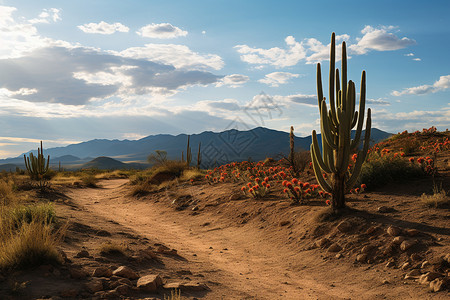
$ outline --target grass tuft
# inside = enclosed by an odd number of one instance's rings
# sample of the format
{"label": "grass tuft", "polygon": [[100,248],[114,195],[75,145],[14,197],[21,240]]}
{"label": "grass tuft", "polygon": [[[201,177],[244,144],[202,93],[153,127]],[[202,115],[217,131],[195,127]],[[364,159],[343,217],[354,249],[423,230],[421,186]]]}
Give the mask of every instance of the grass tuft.
{"label": "grass tuft", "polygon": [[420,199],[423,204],[429,207],[433,207],[436,208],[448,206],[450,205],[450,197],[447,196],[446,191],[440,187],[436,186],[438,185],[434,185],[433,190],[433,194],[431,195],[422,194]]}
{"label": "grass tuft", "polygon": [[117,255],[117,254],[126,256],[126,251],[127,253],[128,247],[124,244],[119,244],[113,241],[108,241],[100,245],[99,252],[103,255],[113,254]]}

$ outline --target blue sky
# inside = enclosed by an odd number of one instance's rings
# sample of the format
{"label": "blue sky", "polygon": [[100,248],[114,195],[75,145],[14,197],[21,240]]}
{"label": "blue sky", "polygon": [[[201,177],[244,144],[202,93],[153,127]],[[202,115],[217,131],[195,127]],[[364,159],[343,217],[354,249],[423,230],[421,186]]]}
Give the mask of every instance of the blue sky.
{"label": "blue sky", "polygon": [[313,129],[319,129],[316,93],[316,63],[322,63],[323,82],[327,81],[330,35],[334,30],[340,42],[346,40],[350,58],[348,62],[348,78],[356,82],[358,92],[362,69],[367,71],[367,106],[373,110],[373,126],[391,132],[420,129],[436,125],[440,131],[450,127],[450,34],[449,1],[320,1],[48,1],[2,0],[0,4],[0,124],[0,158],[12,157],[36,147],[41,139],[46,147],[60,146],[96,138],[136,139],[152,134],[199,133],[206,130],[219,131],[232,128],[247,129],[261,126],[287,131],[292,124],[298,136],[310,135]]}

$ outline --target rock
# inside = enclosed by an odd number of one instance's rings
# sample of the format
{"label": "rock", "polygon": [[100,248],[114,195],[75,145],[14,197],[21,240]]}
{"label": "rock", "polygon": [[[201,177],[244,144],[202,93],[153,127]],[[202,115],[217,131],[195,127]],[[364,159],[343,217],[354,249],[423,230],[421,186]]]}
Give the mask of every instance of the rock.
{"label": "rock", "polygon": [[419,231],[416,229],[408,229],[405,231],[407,235],[411,237],[415,236],[419,234]]}
{"label": "rock", "polygon": [[395,266],[395,263],[391,261],[390,261],[386,263],[385,267],[391,268]]}
{"label": "rock", "polygon": [[390,282],[388,280],[384,279],[382,282],[382,284],[389,284]]}
{"label": "rock", "polygon": [[344,256],[340,253],[339,253],[335,255],[336,259],[339,259],[343,257]]}
{"label": "rock", "polygon": [[407,240],[403,241],[400,245],[400,249],[403,251],[405,251],[411,247],[416,244],[416,241],[410,240]]}
{"label": "rock", "polygon": [[367,254],[363,253],[365,254],[361,254],[357,255],[356,260],[358,262],[359,262],[363,263],[367,261]]}
{"label": "rock", "polygon": [[100,291],[95,293],[94,295],[94,299],[121,299],[121,298],[117,291],[113,290],[109,290],[111,291]]}
{"label": "rock", "polygon": [[233,201],[240,200],[241,198],[241,194],[239,193],[234,193],[229,196],[229,201]]}
{"label": "rock", "polygon": [[393,211],[394,210],[390,207],[385,206],[381,206],[377,208],[377,211],[380,213],[388,213]]}
{"label": "rock", "polygon": [[421,265],[421,267],[422,269],[428,267],[432,265],[427,261],[425,260]]}
{"label": "rock", "polygon": [[389,226],[387,229],[387,233],[390,235],[396,237],[394,236],[399,236],[402,232],[400,228],[393,226]]}
{"label": "rock", "polygon": [[350,231],[352,228],[352,224],[349,222],[345,220],[341,222],[337,225],[337,228],[340,232],[344,233]]}
{"label": "rock", "polygon": [[88,251],[84,249],[83,249],[74,256],[76,258],[85,258],[90,256]]}
{"label": "rock", "polygon": [[324,247],[330,243],[330,242],[327,238],[323,238],[315,242],[315,246],[320,248]]}
{"label": "rock", "polygon": [[286,220],[282,221],[281,221],[279,225],[281,226],[285,226],[290,224],[290,221]]}
{"label": "rock", "polygon": [[60,296],[64,298],[75,298],[78,294],[78,290],[74,289],[70,289],[66,290],[62,290],[64,291],[60,292]]}
{"label": "rock", "polygon": [[419,279],[419,283],[423,284],[427,284],[431,281],[435,280],[437,278],[442,277],[442,274],[434,272],[428,272],[428,273],[421,275]]}
{"label": "rock", "polygon": [[130,268],[126,266],[121,266],[114,271],[113,270],[113,275],[114,275],[130,279],[135,279],[139,278],[139,275],[134,271]]}
{"label": "rock", "polygon": [[140,278],[137,282],[137,288],[138,288],[145,291],[156,291],[160,285],[161,286],[163,283],[161,277],[158,275],[151,274],[153,275],[147,275]]}
{"label": "rock", "polygon": [[69,273],[71,277],[71,278],[76,279],[81,279],[87,277],[89,275],[87,271],[82,268],[71,268],[70,270],[69,268]]}
{"label": "rock", "polygon": [[171,249],[163,245],[161,245],[157,248],[156,252],[164,254],[172,255],[177,256],[178,254],[177,255],[177,250],[175,249]]}
{"label": "rock", "polygon": [[102,291],[103,289],[103,283],[101,280],[95,279],[90,281],[86,283],[85,282],[85,286],[88,291],[92,293],[97,293],[95,292]]}
{"label": "rock", "polygon": [[445,261],[450,264],[450,253],[447,254],[443,257],[444,261]]}
{"label": "rock", "polygon": [[125,284],[122,284],[118,286],[114,289],[119,295],[124,295],[128,294],[128,293],[130,290],[130,286],[129,286]]}
{"label": "rock", "polygon": [[377,226],[372,226],[368,228],[366,232],[367,235],[372,235],[380,228]]}
{"label": "rock", "polygon": [[112,275],[112,270],[106,267],[101,266],[96,268],[95,268],[92,274],[92,277],[111,277]]}
{"label": "rock", "polygon": [[444,290],[445,288],[450,286],[450,282],[449,278],[437,278],[430,282],[430,290],[433,292],[438,292]]}
{"label": "rock", "polygon": [[365,246],[361,249],[361,253],[368,253],[375,248],[373,245],[367,245]]}
{"label": "rock", "polygon": [[406,262],[402,264],[401,268],[402,270],[406,270],[410,268],[411,264],[408,262]]}
{"label": "rock", "polygon": [[178,282],[174,282],[172,283],[168,283],[163,286],[165,290],[166,289],[176,289],[194,291],[200,291],[207,290],[209,289],[206,284],[190,282],[186,283]]}
{"label": "rock", "polygon": [[405,237],[401,236],[398,236],[394,237],[394,238],[392,242],[395,244],[401,244],[405,239]]}
{"label": "rock", "polygon": [[405,275],[404,279],[418,279],[418,278],[421,274],[420,270],[416,269],[413,270],[409,272]]}
{"label": "rock", "polygon": [[328,249],[327,251],[330,252],[338,252],[342,250],[342,248],[339,244],[335,243],[333,243]]}

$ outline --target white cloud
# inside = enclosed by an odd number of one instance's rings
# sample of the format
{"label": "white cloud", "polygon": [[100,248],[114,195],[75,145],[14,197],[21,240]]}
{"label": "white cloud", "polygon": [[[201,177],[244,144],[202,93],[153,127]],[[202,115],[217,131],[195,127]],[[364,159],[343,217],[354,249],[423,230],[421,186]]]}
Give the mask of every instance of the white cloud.
{"label": "white cloud", "polygon": [[154,38],[164,39],[168,39],[185,36],[189,33],[188,32],[181,29],[168,23],[163,23],[157,24],[153,23],[142,27],[138,32],[137,30],[137,34],[143,37]]}
{"label": "white cloud", "polygon": [[450,75],[445,75],[447,76],[441,76],[439,80],[437,81],[432,85],[423,85],[415,87],[407,88],[402,91],[394,91],[393,90],[392,95],[396,96],[407,95],[421,95],[438,92],[438,91],[442,91],[450,88]]}
{"label": "white cloud", "polygon": [[193,108],[196,110],[204,111],[214,114],[212,115],[217,115],[218,111],[217,110],[221,111],[223,113],[227,113],[231,111],[238,111],[242,109],[242,107],[238,102],[237,100],[233,99],[225,99],[223,100],[205,100],[197,102]]}
{"label": "white cloud", "polygon": [[144,59],[155,62],[173,65],[177,68],[196,69],[202,70],[210,68],[217,70],[223,68],[224,62],[220,56],[213,54],[200,54],[191,50],[186,45],[166,44],[147,44],[143,47],[134,47],[126,49],[120,53],[121,56],[138,59]]}
{"label": "white cloud", "polygon": [[390,104],[389,102],[384,100],[380,98],[378,99],[368,99],[366,100],[366,104],[380,105],[385,106],[389,106]]}
{"label": "white cloud", "polygon": [[102,21],[99,23],[90,23],[82,25],[77,26],[79,29],[86,33],[102,34],[107,35],[112,34],[116,32],[129,32],[129,28],[126,26],[122,24],[117,22],[112,24]]}
{"label": "white cloud", "polygon": [[295,74],[287,72],[275,72],[267,74],[263,79],[258,80],[259,82],[264,83],[273,87],[277,87],[281,84],[287,84],[290,79],[299,77],[299,74]]}
{"label": "white cloud", "polygon": [[281,103],[290,103],[301,104],[314,107],[318,107],[318,104],[317,95],[312,95],[296,94],[294,95],[282,96],[278,95],[274,96],[274,99]]}
{"label": "white cloud", "polygon": [[360,54],[365,54],[371,50],[382,51],[389,51],[402,49],[417,43],[414,40],[406,37],[400,38],[391,32],[397,27],[391,26],[382,26],[379,28],[375,28],[371,26],[367,25],[361,32],[364,36],[361,38],[357,38],[358,42],[357,44],[350,45],[349,48],[353,53]]}
{"label": "white cloud", "polygon": [[[305,39],[304,43],[307,47],[308,53],[312,53],[306,57],[306,63],[309,64],[316,63],[320,62],[324,60],[329,60],[330,54],[330,50],[331,42],[326,45],[322,44],[321,42],[314,38]],[[339,61],[341,58],[342,45],[341,41],[348,41],[350,38],[350,36],[346,34],[336,35],[335,39],[336,45],[336,61]]]}
{"label": "white cloud", "polygon": [[413,58],[414,61],[421,61],[421,59],[419,58]]}
{"label": "white cloud", "polygon": [[266,64],[272,65],[278,67],[286,67],[296,65],[298,62],[306,57],[306,53],[304,48],[302,44],[295,41],[294,37],[288,36],[285,40],[287,48],[285,49],[280,48],[276,47],[268,49],[257,48],[253,48],[246,45],[238,45],[233,48],[237,48],[237,52],[241,54],[241,60],[248,63],[261,65]]}
{"label": "white cloud", "polygon": [[411,57],[415,55],[412,53],[407,53],[409,54],[405,54],[405,56],[408,56]]}
{"label": "white cloud", "polygon": [[224,77],[216,84],[216,87],[227,86],[234,88],[242,86],[244,84],[249,81],[249,77],[245,75],[237,74],[232,74]]}
{"label": "white cloud", "polygon": [[51,21],[56,22],[62,20],[60,16],[60,9],[55,8],[51,8],[49,9],[45,9],[39,14],[38,18],[36,18],[29,20],[29,23],[33,24],[40,23],[45,23],[47,24],[51,22]]}

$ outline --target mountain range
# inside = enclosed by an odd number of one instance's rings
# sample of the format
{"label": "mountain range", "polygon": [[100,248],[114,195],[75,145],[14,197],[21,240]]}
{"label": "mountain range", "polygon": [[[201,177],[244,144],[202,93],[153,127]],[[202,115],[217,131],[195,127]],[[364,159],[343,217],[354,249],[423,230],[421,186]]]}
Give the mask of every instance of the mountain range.
{"label": "mountain range", "polygon": [[[183,150],[185,157],[188,136],[184,134],[175,135],[162,134],[148,136],[138,140],[118,140],[96,139],[63,147],[58,147],[46,149],[44,144],[44,156],[50,155],[50,165],[54,168],[58,168],[59,161],[64,168],[79,168],[98,167],[94,159],[100,157],[107,157],[115,160],[111,168],[148,168],[147,157],[156,150],[166,150],[168,159],[181,159]],[[221,164],[233,161],[241,161],[250,159],[254,161],[262,160],[268,157],[278,157],[289,153],[289,133],[262,127],[258,127],[247,131],[241,131],[234,129],[218,132],[206,131],[199,134],[190,134],[190,146],[192,150],[192,164],[196,163],[199,143],[201,143],[202,167],[208,167],[214,164]],[[10,170],[16,167],[24,168],[23,154],[17,158],[0,159],[0,170]],[[375,143],[388,138],[392,134],[373,128],[371,132],[371,142]],[[309,150],[311,142],[311,136],[305,137],[295,137],[295,148]],[[37,153],[36,149],[25,153],[27,156],[30,152]],[[105,167],[105,159],[102,159],[102,167]]]}

